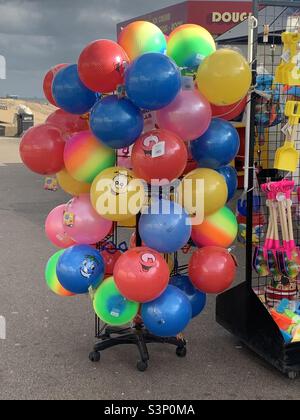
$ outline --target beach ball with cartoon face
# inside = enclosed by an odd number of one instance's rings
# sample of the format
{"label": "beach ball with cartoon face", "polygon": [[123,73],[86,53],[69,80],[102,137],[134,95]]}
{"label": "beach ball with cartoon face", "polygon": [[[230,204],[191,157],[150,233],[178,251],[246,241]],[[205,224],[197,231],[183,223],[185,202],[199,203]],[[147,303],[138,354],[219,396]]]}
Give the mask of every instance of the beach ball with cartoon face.
{"label": "beach ball with cartoon face", "polygon": [[61,285],[68,291],[74,294],[84,294],[88,292],[90,287],[95,289],[100,285],[104,278],[105,268],[104,260],[97,250],[88,245],[75,245],[64,252],[59,259],[57,264],[56,271],[57,277]]}
{"label": "beach ball with cartoon face", "polygon": [[149,302],[159,297],[166,289],[169,283],[170,273],[168,264],[160,254],[150,248],[144,247],[138,247],[130,250],[123,254],[118,260],[114,269],[114,276],[117,287],[123,296],[127,298],[128,300],[141,303]]}
{"label": "beach ball with cartoon face", "polygon": [[131,160],[134,172],[136,176],[145,180],[148,184],[153,183],[163,183],[167,184],[178,178],[180,178],[186,168],[188,160],[188,154],[186,146],[183,140],[177,135],[167,130],[153,130],[139,137],[133,148]]}
{"label": "beach ball with cartoon face", "polygon": [[125,168],[117,167],[111,167],[100,173],[95,179],[91,188],[91,201],[93,206],[98,213],[99,214],[106,219],[118,222],[130,219],[138,214],[141,210],[144,204],[145,196],[145,189],[144,182],[135,177],[132,171]]}

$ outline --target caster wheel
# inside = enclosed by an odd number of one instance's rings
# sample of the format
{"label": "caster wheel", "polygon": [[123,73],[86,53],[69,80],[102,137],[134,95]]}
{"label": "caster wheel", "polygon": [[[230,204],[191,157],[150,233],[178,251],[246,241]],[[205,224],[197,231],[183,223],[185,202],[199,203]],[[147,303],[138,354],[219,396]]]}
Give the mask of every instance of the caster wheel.
{"label": "caster wheel", "polygon": [[291,372],[293,371],[289,372],[288,373],[288,378],[292,380],[294,380],[298,378],[299,374],[296,372]]}
{"label": "caster wheel", "polygon": [[101,357],[100,353],[98,352],[92,352],[91,354],[90,352],[89,359],[91,362],[96,363],[100,361]]}
{"label": "caster wheel", "polygon": [[185,358],[187,354],[187,350],[186,347],[178,347],[176,350],[176,355],[181,358]]}
{"label": "caster wheel", "polygon": [[138,371],[143,372],[145,372],[148,368],[148,363],[146,362],[141,361],[137,363],[137,367]]}

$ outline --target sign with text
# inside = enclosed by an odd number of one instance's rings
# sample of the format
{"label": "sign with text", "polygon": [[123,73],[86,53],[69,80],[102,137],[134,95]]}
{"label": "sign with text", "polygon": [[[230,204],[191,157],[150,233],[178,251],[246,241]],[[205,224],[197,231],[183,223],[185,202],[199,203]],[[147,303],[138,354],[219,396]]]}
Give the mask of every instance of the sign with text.
{"label": "sign with text", "polygon": [[169,34],[177,27],[186,23],[192,23],[200,25],[204,27],[214,35],[219,35],[223,34],[248,18],[252,11],[252,2],[218,1],[200,1],[187,1],[183,3],[162,9],[146,15],[138,17],[128,21],[120,23],[117,28],[118,33],[132,21],[141,20],[149,21],[160,27],[165,34]]}

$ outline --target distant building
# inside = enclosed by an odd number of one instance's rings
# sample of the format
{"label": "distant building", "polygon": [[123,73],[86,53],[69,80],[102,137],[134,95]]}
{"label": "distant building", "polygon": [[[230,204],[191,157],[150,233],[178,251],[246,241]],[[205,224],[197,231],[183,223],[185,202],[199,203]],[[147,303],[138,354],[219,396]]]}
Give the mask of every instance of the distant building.
{"label": "distant building", "polygon": [[118,35],[123,28],[133,21],[140,20],[150,21],[160,27],[163,32],[168,35],[177,27],[186,23],[191,23],[200,25],[204,27],[211,33],[216,36],[221,35],[229,31],[239,24],[247,19],[252,10],[252,1],[205,1],[199,0],[197,1],[188,1],[153,12],[118,24],[117,29]]}
{"label": "distant building", "polygon": [[18,95],[6,95],[6,99],[12,99],[16,100],[20,98],[19,97]]}
{"label": "distant building", "polygon": [[[251,14],[253,5],[252,1],[227,1],[221,0],[217,1],[199,0],[190,0],[138,17],[134,17],[128,21],[122,22],[117,25],[118,36],[123,28],[133,21],[142,20],[150,21],[160,27],[163,32],[168,35],[179,26],[186,23],[197,24],[207,29],[215,38],[218,43],[222,45],[230,44],[241,45],[247,43],[248,31],[248,18]],[[262,20],[269,24],[270,32],[280,34],[287,29],[283,26],[284,18],[288,19],[288,16],[295,15],[299,16],[300,11],[295,9],[281,6],[279,1],[277,7],[270,7],[270,13],[268,13],[268,6],[260,10]],[[263,33],[264,29],[262,25],[258,28],[260,37],[258,41],[262,42]],[[280,15],[281,19],[273,18]]]}

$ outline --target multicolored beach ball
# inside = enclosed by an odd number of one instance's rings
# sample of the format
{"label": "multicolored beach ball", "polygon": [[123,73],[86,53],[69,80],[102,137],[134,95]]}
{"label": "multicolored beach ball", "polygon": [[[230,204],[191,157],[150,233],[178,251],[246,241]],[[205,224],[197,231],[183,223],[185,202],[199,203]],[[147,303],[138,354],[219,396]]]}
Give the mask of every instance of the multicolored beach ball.
{"label": "multicolored beach ball", "polygon": [[185,24],[175,29],[169,36],[167,50],[167,55],[175,60],[176,64],[180,67],[196,71],[203,60],[216,51],[216,44],[211,34],[204,28],[198,25],[192,24]]}
{"label": "multicolored beach ball", "polygon": [[236,238],[238,233],[238,224],[237,219],[233,212],[227,207],[223,207],[222,209],[211,215],[207,217],[201,225],[197,225],[193,227],[192,232],[192,239],[196,246],[200,247],[209,246],[217,246],[227,248],[232,245]]}
{"label": "multicolored beach ball", "polygon": [[76,180],[87,183],[92,183],[97,175],[104,170],[115,165],[115,151],[101,144],[90,131],[85,131],[77,134],[70,138],[67,143],[65,148],[64,155],[65,166],[69,174]]}
{"label": "multicolored beach ball", "polygon": [[74,294],[66,290],[60,283],[57,276],[56,271],[57,264],[60,257],[65,251],[66,250],[60,250],[51,257],[48,262],[45,271],[45,275],[46,283],[50,290],[59,296],[66,297],[74,296]]}
{"label": "multicolored beach ball", "polygon": [[137,316],[139,309],[140,305],[138,303],[129,301],[123,296],[120,293],[116,286],[114,278],[110,277],[103,282],[95,294],[94,299],[94,309],[99,318],[104,322],[110,325],[117,326],[121,326],[125,325],[129,323]]}
{"label": "multicolored beach ball", "polygon": [[150,22],[144,21],[137,21],[128,25],[120,34],[118,42],[126,52],[130,59],[133,60],[141,55],[145,53],[152,52],[165,53],[167,46],[166,38],[162,31],[157,26]]}

